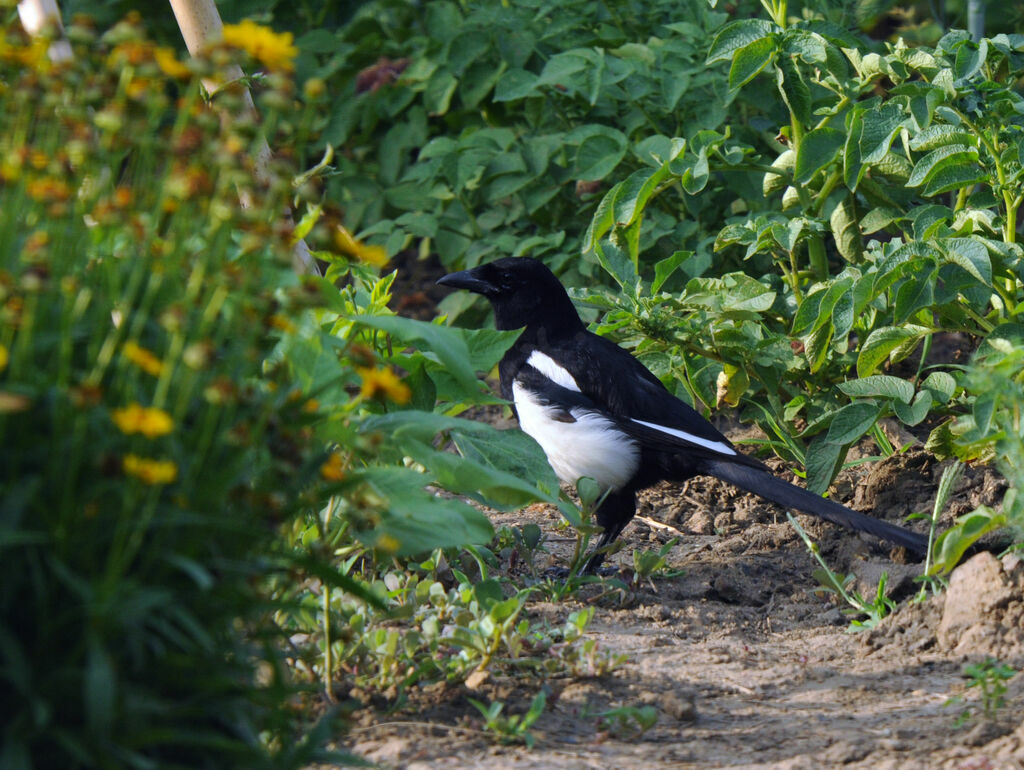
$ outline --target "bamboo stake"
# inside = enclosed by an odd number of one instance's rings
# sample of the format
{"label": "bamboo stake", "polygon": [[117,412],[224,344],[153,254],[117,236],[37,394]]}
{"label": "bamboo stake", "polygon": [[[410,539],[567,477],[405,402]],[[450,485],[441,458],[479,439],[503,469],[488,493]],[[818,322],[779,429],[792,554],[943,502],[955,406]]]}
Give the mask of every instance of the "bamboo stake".
{"label": "bamboo stake", "polygon": [[[187,48],[192,56],[196,56],[207,47],[221,40],[223,36],[223,23],[213,0],[169,0]],[[293,245],[292,262],[295,272],[319,276],[319,268],[304,240],[300,239]],[[256,151],[255,172],[257,179],[262,182],[267,181],[271,150],[265,138],[261,137]],[[255,114],[256,108],[249,89],[244,87],[242,95],[247,108]],[[241,68],[236,65],[230,73],[230,80],[242,79],[243,75]],[[204,80],[205,87],[212,93],[220,84]],[[242,199],[242,205],[247,206],[249,201]],[[287,211],[286,216],[291,220],[291,214]],[[49,3],[55,0],[42,0]]]}
{"label": "bamboo stake", "polygon": [[72,51],[69,41],[62,37],[63,29],[60,10],[55,0],[22,0],[18,5],[18,12],[23,27],[32,37],[38,37],[51,28],[62,34],[52,41],[48,51],[49,58],[54,62],[69,61],[72,57]]}

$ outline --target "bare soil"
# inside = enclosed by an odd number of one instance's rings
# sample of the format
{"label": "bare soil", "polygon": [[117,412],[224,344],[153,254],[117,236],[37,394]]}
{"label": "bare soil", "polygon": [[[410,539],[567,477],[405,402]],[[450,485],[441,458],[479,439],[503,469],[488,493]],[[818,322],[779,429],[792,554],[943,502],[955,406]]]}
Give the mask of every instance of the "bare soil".
{"label": "bare soil", "polygon": [[[900,550],[805,516],[800,519],[834,570],[857,575],[857,589],[872,597],[881,573],[889,574],[889,595],[902,601],[898,610],[873,630],[850,633],[848,620],[834,600],[815,592],[814,562],[778,508],[712,479],[700,478],[681,485],[662,485],[644,493],[638,519],[626,529],[625,548],[610,560],[630,579],[633,549],[655,549],[673,537],[680,537],[668,560],[685,574],[639,585],[623,600],[600,600],[589,633],[605,651],[626,656],[626,662],[601,678],[539,680],[493,677],[476,688],[439,685],[410,693],[408,705],[393,714],[363,708],[344,745],[379,766],[398,768],[745,768],[956,768],[960,770],[1024,769],[1024,676],[1010,680],[1005,706],[994,719],[974,718],[959,728],[954,723],[965,706],[977,706],[978,693],[967,689],[962,666],[990,656],[1024,670],[1024,560],[979,552],[953,572],[949,592],[918,604],[906,600],[917,592],[921,567]],[[853,507],[896,522],[914,511],[930,511],[942,469],[927,453],[914,451],[854,467],[840,477],[834,495]],[[508,713],[523,713],[541,685],[550,688],[547,709],[533,729],[535,747],[495,745],[468,699],[505,701]],[[538,523],[549,538],[541,566],[566,564],[573,540],[554,510],[535,505],[521,512],[492,514],[496,526]],[[949,517],[1001,499],[1004,481],[986,468],[966,472],[945,515]],[[621,707],[647,705],[657,708],[658,722],[640,736],[604,731],[595,714]],[[595,602],[590,586],[570,602],[531,604],[532,617],[560,624],[570,612]],[[960,706],[944,706],[953,695],[965,699]]]}

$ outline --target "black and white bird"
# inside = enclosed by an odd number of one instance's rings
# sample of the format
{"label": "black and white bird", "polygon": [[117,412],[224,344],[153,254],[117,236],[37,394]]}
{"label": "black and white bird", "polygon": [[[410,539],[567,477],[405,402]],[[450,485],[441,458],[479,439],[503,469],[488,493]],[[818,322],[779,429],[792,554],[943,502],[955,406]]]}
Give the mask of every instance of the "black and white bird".
{"label": "black and white bird", "polygon": [[587,330],[561,283],[547,267],[533,258],[503,258],[466,271],[452,273],[439,279],[438,284],[482,294],[492,304],[498,330],[525,329],[499,363],[501,395],[513,404],[521,429],[537,441],[560,480],[573,485],[584,475],[595,480],[605,495],[595,514],[604,534],[586,568],[592,572],[601,562],[604,547],[615,540],[636,513],[636,492],[663,480],[683,481],[702,474],[715,477],[774,502],[880,538],[919,553],[926,551],[927,538],[908,530],[852,510],[778,478],[760,461],[742,453],[698,412],[676,397],[642,364],[626,350]]}

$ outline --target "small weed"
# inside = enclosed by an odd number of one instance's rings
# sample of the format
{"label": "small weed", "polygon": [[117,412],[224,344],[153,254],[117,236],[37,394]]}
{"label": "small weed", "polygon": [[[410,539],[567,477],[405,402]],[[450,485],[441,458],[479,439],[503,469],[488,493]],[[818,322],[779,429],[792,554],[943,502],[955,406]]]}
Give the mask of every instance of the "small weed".
{"label": "small weed", "polygon": [[671,568],[668,564],[666,557],[675,545],[679,542],[679,538],[673,538],[656,551],[645,551],[633,550],[633,585],[638,586],[645,580],[653,585],[653,578],[673,578],[684,574],[683,570]]}
{"label": "small weed", "polygon": [[493,733],[500,743],[505,744],[522,743],[529,748],[533,747],[536,738],[531,734],[530,729],[544,711],[546,704],[546,692],[542,689],[534,697],[529,708],[524,715],[503,715],[505,703],[501,701],[496,701],[487,705],[477,700],[470,698],[470,702],[481,714],[485,721],[484,728],[489,732]]}
{"label": "small weed", "polygon": [[640,737],[657,723],[659,717],[658,710],[653,706],[646,706],[636,707],[628,706],[609,710],[592,716],[596,717],[598,729],[611,736],[622,739],[630,739]]}
{"label": "small weed", "polygon": [[792,515],[787,513],[788,519],[820,566],[812,573],[822,587],[818,590],[838,596],[849,605],[849,609],[843,610],[846,615],[865,615],[866,619],[852,619],[848,631],[857,631],[873,628],[896,607],[896,603],[886,596],[887,574],[883,572],[880,578],[874,599],[870,602],[857,592],[849,589],[854,579],[852,574],[836,574],[825,562],[816,543],[814,543]]}
{"label": "small weed", "polygon": [[[1012,666],[988,657],[985,661],[964,665],[963,676],[968,680],[966,686],[968,690],[973,689],[980,693],[981,710],[980,715],[989,720],[994,720],[1005,705],[1006,681],[1012,678],[1017,672]],[[957,727],[961,727],[973,718],[979,716],[978,710],[966,706],[958,716],[955,723]],[[964,698],[958,695],[950,698],[943,705],[947,707],[964,703]]]}

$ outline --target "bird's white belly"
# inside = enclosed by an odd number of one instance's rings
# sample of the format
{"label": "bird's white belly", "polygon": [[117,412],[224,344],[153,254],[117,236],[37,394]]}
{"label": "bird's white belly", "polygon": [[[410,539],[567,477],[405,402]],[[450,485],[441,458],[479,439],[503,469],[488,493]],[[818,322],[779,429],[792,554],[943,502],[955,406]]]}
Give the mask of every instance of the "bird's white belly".
{"label": "bird's white belly", "polygon": [[640,450],[635,442],[615,427],[611,421],[601,415],[578,408],[571,411],[575,422],[566,422],[553,419],[560,410],[555,407],[542,405],[532,393],[516,382],[513,386],[513,398],[522,430],[539,443],[557,476],[564,482],[574,484],[582,477],[586,476],[594,479],[603,490],[616,491],[625,485],[635,474],[640,462]]}

